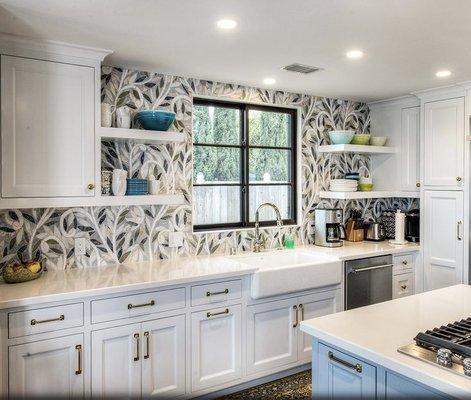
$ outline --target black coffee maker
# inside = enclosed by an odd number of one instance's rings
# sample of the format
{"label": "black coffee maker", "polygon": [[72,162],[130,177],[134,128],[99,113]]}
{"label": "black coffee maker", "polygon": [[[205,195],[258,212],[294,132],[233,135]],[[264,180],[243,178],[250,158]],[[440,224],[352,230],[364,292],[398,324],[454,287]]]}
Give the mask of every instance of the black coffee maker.
{"label": "black coffee maker", "polygon": [[420,242],[420,211],[417,209],[413,209],[406,213],[405,220],[405,240],[412,242]]}

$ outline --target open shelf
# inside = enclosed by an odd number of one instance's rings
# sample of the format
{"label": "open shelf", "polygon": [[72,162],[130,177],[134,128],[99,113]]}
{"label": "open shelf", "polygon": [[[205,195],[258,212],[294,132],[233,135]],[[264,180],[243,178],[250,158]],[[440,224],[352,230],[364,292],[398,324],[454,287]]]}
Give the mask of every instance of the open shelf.
{"label": "open shelf", "polygon": [[319,153],[352,153],[375,154],[391,154],[396,152],[395,148],[391,147],[381,146],[359,145],[349,144],[337,144],[335,145],[323,145],[318,147]]}
{"label": "open shelf", "polygon": [[390,198],[394,197],[407,198],[420,198],[420,192],[392,191],[376,191],[364,192],[360,191],[352,192],[339,192],[323,191],[319,193],[321,198],[332,199],[341,199],[345,200],[352,199],[357,199],[380,198]]}
{"label": "open shelf", "polygon": [[185,200],[183,194],[163,194],[161,195],[141,195],[119,196],[100,196],[97,200],[97,205],[108,206],[116,206],[123,205],[123,206],[130,205],[179,205],[184,204]]}
{"label": "open shelf", "polygon": [[101,127],[99,130],[99,135],[102,140],[115,140],[122,141],[131,140],[143,143],[181,143],[185,141],[185,136],[182,132],[163,131],[159,131],[136,129],[113,128]]}

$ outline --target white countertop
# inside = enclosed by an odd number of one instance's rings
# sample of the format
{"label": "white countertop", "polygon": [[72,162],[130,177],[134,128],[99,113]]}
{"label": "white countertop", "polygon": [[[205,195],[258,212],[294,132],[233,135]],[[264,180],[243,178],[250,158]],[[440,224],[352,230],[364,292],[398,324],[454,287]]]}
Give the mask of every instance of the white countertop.
{"label": "white countertop", "polygon": [[[228,256],[206,256],[200,257],[181,258],[174,260],[159,260],[151,262],[143,262],[120,265],[80,268],[63,271],[49,271],[40,278],[34,281],[18,284],[12,284],[0,283],[0,309],[32,305],[55,301],[62,301],[91,296],[104,295],[129,291],[153,289],[164,286],[186,284],[200,281],[233,277],[251,274],[258,269],[242,263]],[[344,246],[336,248],[326,248],[314,246],[301,246],[296,249],[316,254],[327,256],[331,259],[342,261],[362,257],[369,257],[377,255],[401,253],[419,250],[419,245],[409,244],[402,246],[393,246],[385,242],[365,242],[355,243],[345,242]]]}
{"label": "white countertop", "polygon": [[457,285],[450,287],[428,292],[352,310],[304,321],[301,324],[301,330],[327,343],[351,352],[364,359],[371,361],[445,393],[458,397],[466,398],[471,396],[471,379],[445,370],[441,368],[397,352],[397,348],[408,344],[412,342],[417,333],[471,316],[471,286],[465,285]]}

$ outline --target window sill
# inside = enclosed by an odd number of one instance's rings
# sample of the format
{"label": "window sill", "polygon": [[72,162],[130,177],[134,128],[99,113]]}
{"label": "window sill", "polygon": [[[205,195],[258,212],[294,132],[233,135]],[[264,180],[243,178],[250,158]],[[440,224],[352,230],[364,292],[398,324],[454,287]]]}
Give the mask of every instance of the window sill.
{"label": "window sill", "polygon": [[[202,230],[194,231],[192,228],[192,233],[196,235],[210,234],[221,233],[235,232],[244,231],[252,231],[256,229],[253,227],[248,227],[246,228],[228,228],[209,230]],[[281,229],[286,228],[297,228],[302,226],[299,224],[286,224],[281,227]],[[273,229],[277,229],[279,228],[275,225],[271,226],[260,226],[260,230]]]}

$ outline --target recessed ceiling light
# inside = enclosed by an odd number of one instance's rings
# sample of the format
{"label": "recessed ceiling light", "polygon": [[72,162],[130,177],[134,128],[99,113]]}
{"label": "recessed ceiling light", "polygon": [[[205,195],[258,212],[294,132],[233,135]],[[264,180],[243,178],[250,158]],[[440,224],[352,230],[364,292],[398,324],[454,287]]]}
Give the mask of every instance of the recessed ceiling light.
{"label": "recessed ceiling light", "polygon": [[357,59],[362,58],[364,54],[363,51],[359,50],[351,50],[346,53],[347,58],[352,59]]}
{"label": "recessed ceiling light", "polygon": [[448,77],[451,75],[451,71],[447,70],[443,70],[436,72],[435,76],[441,78]]}
{"label": "recessed ceiling light", "polygon": [[274,78],[268,77],[263,80],[263,83],[266,85],[272,85],[276,83],[276,80]]}
{"label": "recessed ceiling light", "polygon": [[218,21],[217,20],[217,25],[220,29],[229,30],[233,29],[237,26],[237,22],[233,20],[229,19],[222,19]]}

